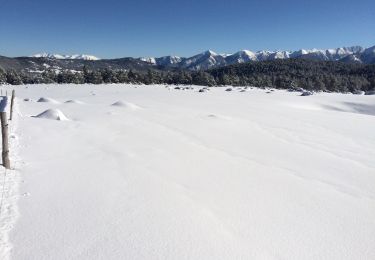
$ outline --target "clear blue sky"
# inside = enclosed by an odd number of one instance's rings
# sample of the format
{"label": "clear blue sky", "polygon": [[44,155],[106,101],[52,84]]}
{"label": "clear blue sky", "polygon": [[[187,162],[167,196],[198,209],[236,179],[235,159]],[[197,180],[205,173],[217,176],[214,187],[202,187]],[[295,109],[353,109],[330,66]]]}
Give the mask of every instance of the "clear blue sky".
{"label": "clear blue sky", "polygon": [[318,0],[314,1],[278,0],[122,0],[0,0],[0,55],[13,56],[29,55],[40,52],[48,52],[66,54],[82,53],[95,55],[104,58],[132,56],[152,56],[173,55],[188,56],[209,49],[222,53],[228,53],[243,49],[257,50],[264,49],[274,50],[279,49],[293,50],[303,48],[324,48],[360,45],[367,47],[375,45],[375,0]]}

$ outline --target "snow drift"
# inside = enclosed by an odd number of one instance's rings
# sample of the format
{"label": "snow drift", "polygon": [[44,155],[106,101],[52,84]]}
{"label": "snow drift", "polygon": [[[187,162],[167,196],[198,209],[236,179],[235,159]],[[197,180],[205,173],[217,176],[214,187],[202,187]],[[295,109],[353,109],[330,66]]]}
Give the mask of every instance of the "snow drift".
{"label": "snow drift", "polygon": [[121,107],[122,107],[132,110],[137,110],[141,108],[135,104],[128,102],[120,101],[118,101],[114,103],[110,106]]}
{"label": "snow drift", "polygon": [[54,120],[65,121],[69,119],[59,110],[57,109],[49,109],[33,117],[38,118],[50,119]]}
{"label": "snow drift", "polygon": [[58,104],[59,102],[51,98],[46,97],[42,97],[38,99],[37,102],[47,103]]}
{"label": "snow drift", "polygon": [[83,102],[78,100],[68,100],[63,103],[70,104],[83,104]]}

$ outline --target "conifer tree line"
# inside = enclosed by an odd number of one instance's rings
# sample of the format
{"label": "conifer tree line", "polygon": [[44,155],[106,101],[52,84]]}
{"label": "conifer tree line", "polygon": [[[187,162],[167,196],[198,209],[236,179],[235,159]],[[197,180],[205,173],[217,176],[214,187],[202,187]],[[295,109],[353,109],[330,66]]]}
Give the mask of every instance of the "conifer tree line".
{"label": "conifer tree line", "polygon": [[172,71],[150,69],[146,71],[118,70],[107,69],[91,70],[84,66],[80,72],[65,70],[58,73],[51,70],[44,71],[43,73],[34,74],[19,72],[12,70],[6,71],[0,68],[0,84],[6,84],[17,85],[24,84],[57,83],[61,84],[66,83],[81,84],[88,83],[93,84],[112,83],[155,84],[195,85],[208,86],[222,86],[226,85],[239,86],[269,87],[279,89],[300,88],[313,91],[348,92],[375,90],[375,65],[350,64],[338,62],[333,62],[317,61],[298,59],[289,59],[287,60],[278,60],[259,62],[251,62],[242,64],[238,64],[204,71],[198,71],[176,70]]}

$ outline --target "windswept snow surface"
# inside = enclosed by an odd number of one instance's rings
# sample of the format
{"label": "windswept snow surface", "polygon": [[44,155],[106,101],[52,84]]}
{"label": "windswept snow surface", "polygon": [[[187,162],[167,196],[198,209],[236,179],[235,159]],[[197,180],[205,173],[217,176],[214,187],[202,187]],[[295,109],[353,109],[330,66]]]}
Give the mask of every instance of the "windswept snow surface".
{"label": "windswept snow surface", "polygon": [[[235,88],[230,93],[219,87],[200,94],[197,89],[183,91],[157,86],[105,85],[107,86],[77,85],[44,86],[33,85],[17,87],[19,109],[17,133],[20,145],[18,157],[24,162],[18,165],[20,173],[18,211],[20,215],[9,237],[12,246],[11,259],[255,259],[375,259],[375,96],[318,93],[312,96],[301,97],[299,93],[253,89],[243,92]],[[70,121],[44,120],[32,117],[48,109],[59,109]],[[35,100],[42,96],[52,97],[60,103],[23,102],[26,97]],[[125,104],[132,104],[143,109],[121,109],[111,105],[120,100]],[[84,102],[73,106],[63,102],[72,99]]]}

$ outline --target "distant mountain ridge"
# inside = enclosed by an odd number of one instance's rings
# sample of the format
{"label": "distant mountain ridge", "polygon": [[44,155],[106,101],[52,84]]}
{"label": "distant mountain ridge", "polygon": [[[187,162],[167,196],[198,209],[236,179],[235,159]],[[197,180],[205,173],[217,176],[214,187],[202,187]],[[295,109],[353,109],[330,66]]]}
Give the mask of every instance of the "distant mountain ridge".
{"label": "distant mountain ridge", "polygon": [[41,58],[60,59],[69,59],[86,60],[101,60],[97,57],[92,55],[81,54],[67,55],[54,54],[46,53],[40,53],[32,55],[32,57]]}
{"label": "distant mountain ridge", "polygon": [[218,54],[213,51],[209,50],[190,57],[171,56],[134,58],[103,59],[90,55],[83,54],[69,55],[52,54],[44,53],[36,54],[31,57],[17,57],[13,58],[0,56],[0,69],[7,70],[13,70],[28,73],[41,73],[48,70],[57,72],[65,70],[80,71],[85,67],[92,70],[104,69],[123,70],[131,70],[146,71],[150,69],[155,70],[186,70],[197,71],[223,67],[229,65],[240,64],[248,62],[254,62],[285,59],[293,58],[320,61],[338,61],[346,63],[367,64],[375,64],[375,46],[365,48],[358,46],[335,48],[322,50],[316,49],[307,50],[303,49],[296,51],[259,51],[255,52],[248,50],[244,50],[231,54]]}
{"label": "distant mountain ridge", "polygon": [[375,63],[375,46],[366,49],[360,46],[353,46],[351,47],[344,47],[333,49],[315,49],[307,50],[303,49],[296,51],[259,51],[255,52],[248,50],[242,50],[232,54],[218,54],[210,50],[204,52],[187,58],[175,56],[167,56],[158,58],[148,57],[138,58],[141,60],[149,63],[153,65],[171,67],[194,70],[202,70],[229,65],[243,63],[251,61],[262,61],[280,59],[297,58],[301,58],[322,61],[340,61],[350,63],[358,63],[371,64]]}
{"label": "distant mountain ridge", "polygon": [[115,70],[128,70],[147,71],[149,68],[155,68],[148,63],[135,58],[105,59],[101,59],[97,60],[77,58],[73,59],[57,58],[55,56],[47,55],[49,56],[33,57],[17,57],[13,58],[2,56],[0,56],[0,70],[4,70],[6,71],[13,70],[19,72],[35,74],[40,74],[46,71],[51,71],[57,73],[64,71],[72,71],[70,72],[82,71],[84,67],[90,70],[108,69]]}

